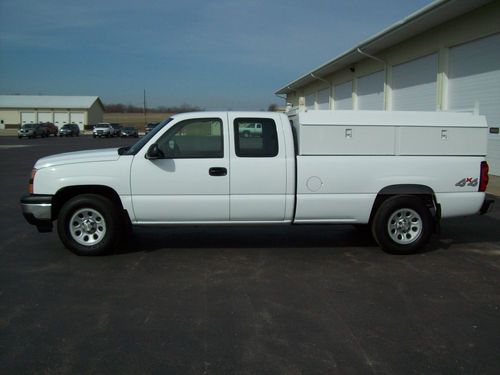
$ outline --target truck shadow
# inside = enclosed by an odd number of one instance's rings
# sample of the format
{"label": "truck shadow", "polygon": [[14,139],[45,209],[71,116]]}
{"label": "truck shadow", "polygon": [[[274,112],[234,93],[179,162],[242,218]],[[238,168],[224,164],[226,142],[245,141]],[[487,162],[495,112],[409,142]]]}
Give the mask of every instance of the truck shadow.
{"label": "truck shadow", "polygon": [[202,226],[163,228],[156,228],[140,227],[134,229],[134,235],[128,243],[114,254],[133,252],[147,252],[168,249],[190,249],[194,248],[201,249],[248,248],[301,248],[358,247],[376,247],[377,245],[368,231],[360,230],[348,225],[319,225],[293,226],[286,225],[282,226],[247,226],[243,227],[221,226],[216,227]]}
{"label": "truck shadow", "polygon": [[[140,227],[134,229],[134,235],[128,243],[114,253],[119,254],[138,252],[148,252],[171,249],[220,249],[235,248],[250,249],[275,248],[279,249],[294,248],[354,248],[365,247],[377,249],[377,245],[369,230],[358,229],[350,225],[298,225],[288,226],[279,226],[218,227],[202,226],[160,228]],[[485,244],[500,243],[500,218],[485,215],[443,220],[441,227],[441,234],[434,236],[424,252],[449,249],[450,247],[471,244]]]}

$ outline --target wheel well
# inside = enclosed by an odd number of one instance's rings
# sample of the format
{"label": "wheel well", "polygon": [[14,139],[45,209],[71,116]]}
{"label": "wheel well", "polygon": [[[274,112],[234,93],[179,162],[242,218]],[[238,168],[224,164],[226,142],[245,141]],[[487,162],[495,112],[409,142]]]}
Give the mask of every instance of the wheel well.
{"label": "wheel well", "polygon": [[389,198],[400,195],[408,195],[415,196],[421,199],[428,208],[430,209],[433,216],[439,215],[439,210],[434,191],[429,187],[424,185],[402,184],[400,185],[394,185],[388,186],[379,191],[372,207],[369,222],[371,223],[379,207]]}
{"label": "wheel well", "polygon": [[[70,199],[78,195],[85,194],[94,194],[103,196],[111,200],[120,210],[124,211],[122,203],[118,195],[115,190],[107,186],[99,185],[85,185],[81,186],[72,186],[63,188],[58,191],[54,196],[52,202],[52,218],[54,221],[57,217],[63,205]],[[124,215],[127,217],[129,215]]]}

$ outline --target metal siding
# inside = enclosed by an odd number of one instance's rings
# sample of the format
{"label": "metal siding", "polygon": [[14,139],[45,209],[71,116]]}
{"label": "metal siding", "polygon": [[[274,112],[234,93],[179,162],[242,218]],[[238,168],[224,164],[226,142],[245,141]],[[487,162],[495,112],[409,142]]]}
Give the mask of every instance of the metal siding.
{"label": "metal siding", "polygon": [[438,55],[434,54],[420,58],[401,64],[393,66],[392,71],[392,110],[432,111],[436,110],[437,100],[436,94],[437,86],[436,87]]}
{"label": "metal siding", "polygon": [[363,76],[358,78],[357,87],[358,105],[358,109],[363,110],[384,110],[384,71],[380,71],[375,73]]}
{"label": "metal siding", "polygon": [[[455,110],[472,109],[478,104],[480,114],[487,116],[488,127],[500,127],[500,48],[500,33],[485,38],[450,48],[449,54],[448,83],[448,110]],[[500,134],[488,134],[488,159],[491,174],[500,175]]]}
{"label": "metal siding", "polygon": [[351,81],[338,85],[334,86],[334,109],[338,110],[342,110],[344,109],[349,110],[353,110],[352,91],[352,81]]}

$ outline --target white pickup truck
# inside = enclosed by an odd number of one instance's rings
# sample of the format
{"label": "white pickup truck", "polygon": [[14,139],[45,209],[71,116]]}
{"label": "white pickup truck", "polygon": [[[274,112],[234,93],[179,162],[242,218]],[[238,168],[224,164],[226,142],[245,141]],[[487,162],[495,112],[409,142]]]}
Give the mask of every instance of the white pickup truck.
{"label": "white pickup truck", "polygon": [[[202,112],[175,115],[161,123],[131,147],[75,152],[45,157],[37,161],[31,175],[28,195],[21,198],[22,212],[29,223],[36,225],[41,232],[50,231],[55,219],[60,239],[67,248],[80,255],[100,254],[115,248],[132,225],[206,225],[293,224],[344,224],[369,225],[376,241],[387,252],[404,254],[417,251],[425,245],[443,217],[452,217],[486,212],[492,201],[484,198],[488,178],[488,167],[485,160],[487,129],[484,117],[468,113],[299,110],[288,114],[260,112]],[[251,136],[244,132],[254,127]]]}

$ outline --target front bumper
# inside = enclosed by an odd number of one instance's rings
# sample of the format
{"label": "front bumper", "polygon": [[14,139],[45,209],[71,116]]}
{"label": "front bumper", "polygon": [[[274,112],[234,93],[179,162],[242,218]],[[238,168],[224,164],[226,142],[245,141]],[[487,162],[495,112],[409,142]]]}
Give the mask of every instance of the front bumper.
{"label": "front bumper", "polygon": [[52,195],[27,195],[22,197],[20,201],[23,215],[29,224],[35,225],[40,232],[47,232],[52,230]]}

